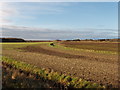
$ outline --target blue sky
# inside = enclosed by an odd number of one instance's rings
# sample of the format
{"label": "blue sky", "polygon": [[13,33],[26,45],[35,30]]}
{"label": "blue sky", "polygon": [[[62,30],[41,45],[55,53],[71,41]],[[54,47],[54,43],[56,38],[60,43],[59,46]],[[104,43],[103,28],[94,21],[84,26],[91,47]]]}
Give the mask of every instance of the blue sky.
{"label": "blue sky", "polygon": [[[70,39],[81,38],[85,39],[90,38],[115,38],[117,37],[118,27],[118,3],[116,2],[68,2],[64,3],[56,2],[49,2],[45,3],[39,2],[18,2],[16,3],[3,3],[3,4],[2,8],[3,12],[2,16],[3,20],[2,24],[4,25],[3,28],[3,36],[18,37],[24,38],[27,39]],[[28,32],[28,30],[30,35],[26,35]],[[16,33],[14,35],[11,33],[10,32]],[[26,34],[24,35],[20,34],[22,33]],[[30,37],[32,36],[33,38]],[[37,36],[36,34],[37,32]],[[41,38],[40,36],[41,34]]]}

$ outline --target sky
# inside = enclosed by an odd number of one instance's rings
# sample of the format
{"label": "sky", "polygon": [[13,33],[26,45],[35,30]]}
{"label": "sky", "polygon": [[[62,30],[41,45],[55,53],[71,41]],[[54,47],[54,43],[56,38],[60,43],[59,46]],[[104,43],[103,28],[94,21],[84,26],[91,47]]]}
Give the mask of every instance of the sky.
{"label": "sky", "polygon": [[119,2],[119,0],[0,0],[2,2]]}
{"label": "sky", "polygon": [[118,34],[118,3],[116,2],[2,2],[4,3],[0,3],[1,9],[0,16],[2,20],[0,24],[2,24],[2,37],[12,37],[28,39],[34,39],[36,40],[41,39],[45,40],[68,39],[74,39],[78,38],[83,39],[91,39],[110,38],[117,38]]}

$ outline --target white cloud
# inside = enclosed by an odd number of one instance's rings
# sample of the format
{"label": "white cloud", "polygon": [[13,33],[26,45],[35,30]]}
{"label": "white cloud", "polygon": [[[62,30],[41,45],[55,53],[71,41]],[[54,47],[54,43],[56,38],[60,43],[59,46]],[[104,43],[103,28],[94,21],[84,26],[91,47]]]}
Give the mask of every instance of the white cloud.
{"label": "white cloud", "polygon": [[14,14],[18,13],[16,9],[13,7],[8,4],[10,3],[2,3],[1,14],[2,17],[11,16]]}
{"label": "white cloud", "polygon": [[[34,19],[37,17],[34,15],[45,14],[58,14],[63,12],[63,8],[61,6],[65,5],[63,6],[69,5],[65,3],[53,3],[55,4],[51,3],[35,3],[31,2],[33,3],[27,2],[28,3],[22,2],[23,3],[18,2],[20,3],[16,2],[18,3],[14,2],[1,2],[0,5],[0,19],[1,17],[0,22],[1,20],[0,24],[6,25],[4,24],[9,25],[14,24],[14,22],[12,22],[17,19],[22,19],[27,21],[29,18],[29,20]],[[14,20],[10,20],[13,18]]]}
{"label": "white cloud", "polygon": [[2,35],[7,37],[8,36],[27,39],[53,39],[51,40],[60,39],[73,39],[77,38],[84,39],[101,38],[116,38],[118,37],[118,33],[117,30],[111,29],[106,29],[108,30],[104,29],[85,29],[73,30],[69,29],[65,30],[56,30],[54,29],[40,28],[25,27],[19,26],[6,26],[6,25],[2,27]]}
{"label": "white cloud", "polygon": [[63,12],[63,8],[60,6],[67,5],[63,3],[62,4],[60,3],[35,3],[33,2],[31,6],[30,4],[32,3],[28,2],[30,3],[23,3],[22,7],[17,7],[20,9],[18,10],[22,12],[23,11],[22,15],[23,14],[25,13],[23,12],[34,14],[52,14],[59,13]]}
{"label": "white cloud", "polygon": [[0,24],[8,24],[8,25],[12,23],[12,21],[8,18],[15,15],[18,15],[18,12],[15,7],[10,6],[9,3],[5,2],[1,2],[0,5],[0,17],[1,21]]}

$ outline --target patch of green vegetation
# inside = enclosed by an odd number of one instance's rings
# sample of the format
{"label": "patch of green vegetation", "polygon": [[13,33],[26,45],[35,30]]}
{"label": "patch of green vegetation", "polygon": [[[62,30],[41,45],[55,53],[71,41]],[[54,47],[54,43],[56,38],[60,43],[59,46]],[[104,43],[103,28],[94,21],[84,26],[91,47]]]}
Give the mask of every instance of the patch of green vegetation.
{"label": "patch of green vegetation", "polygon": [[10,43],[0,43],[0,44],[4,45],[5,44],[40,44],[51,43],[49,42],[15,42],[17,43],[13,42],[8,42]]}
{"label": "patch of green vegetation", "polygon": [[81,79],[80,79],[76,77],[72,77],[67,75],[61,74],[57,72],[52,71],[54,70],[49,71],[46,69],[42,69],[32,65],[25,63],[26,62],[17,61],[13,59],[3,56],[2,58],[2,62],[8,63],[9,64],[18,69],[19,69],[35,74],[39,75],[40,77],[46,80],[50,80],[56,83],[60,83],[66,87],[69,88],[69,87],[76,88],[105,88],[105,87],[98,84],[94,83]]}
{"label": "patch of green vegetation", "polygon": [[[2,45],[2,49],[4,50],[5,49],[5,50],[14,50],[14,49],[17,49],[18,50],[17,48],[22,48],[22,47],[25,47],[29,45],[49,44],[50,42],[18,42],[18,43],[0,43],[0,45]],[[19,50],[21,50],[19,49]]]}
{"label": "patch of green vegetation", "polygon": [[[56,43],[54,47],[54,48],[58,48],[68,50],[73,50],[85,52],[93,52],[98,53],[111,54],[118,54],[118,52],[106,51],[99,50],[87,49],[83,49],[70,47],[66,47],[57,43]],[[49,47],[53,47],[54,46],[48,45]]]}

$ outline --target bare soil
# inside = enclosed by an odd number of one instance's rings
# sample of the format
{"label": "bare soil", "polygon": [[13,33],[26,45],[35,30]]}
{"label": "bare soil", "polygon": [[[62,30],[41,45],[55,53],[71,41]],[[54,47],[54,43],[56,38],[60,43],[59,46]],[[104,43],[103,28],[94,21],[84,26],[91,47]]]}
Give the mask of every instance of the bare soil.
{"label": "bare soil", "polygon": [[56,56],[60,57],[69,58],[87,58],[84,56],[78,55],[74,55],[67,53],[56,51],[42,48],[42,47],[28,46],[24,48],[20,48],[22,49],[29,52],[35,52],[44,54]]}
{"label": "bare soil", "polygon": [[[42,46],[29,46],[22,48],[18,48],[24,50],[26,52],[32,52],[44,54],[49,55],[55,56],[72,59],[81,59],[94,61],[101,62],[111,63],[115,63],[118,61],[116,60],[110,60],[115,58],[116,59],[118,58],[114,57],[117,55],[111,55],[109,59],[107,56],[107,58],[104,56],[100,54],[94,54],[96,53],[92,54],[87,52],[86,54],[84,51],[84,54],[81,54],[81,52],[76,52],[78,53],[75,52],[71,53],[73,52],[69,52],[64,50],[65,51],[61,50],[54,50],[56,49],[51,47],[50,49],[50,47],[48,48],[41,45]],[[95,55],[99,57],[92,56]],[[88,54],[90,55],[85,55]],[[108,56],[110,55],[105,55]],[[98,56],[99,55],[101,56]]]}
{"label": "bare soil", "polygon": [[94,82],[101,84],[110,86],[111,87],[118,87],[119,82],[118,75],[118,59],[117,55],[105,54],[96,53],[86,52],[80,52],[69,50],[65,50],[49,47],[40,45],[34,46],[30,45],[32,46],[29,46],[22,48],[22,51],[12,50],[3,50],[3,55],[13,58],[17,60],[24,61],[31,64],[35,65],[41,68],[48,68],[53,69],[53,70],[61,73],[68,74],[72,76],[76,76],[80,78],[82,78],[89,81]]}
{"label": "bare soil", "polygon": [[84,49],[97,50],[109,51],[118,52],[118,42],[97,42],[93,41],[89,42],[91,41],[86,42],[82,41],[76,42],[68,42],[66,41],[65,43],[65,41],[60,44],[63,45],[66,47],[70,47],[75,48]]}
{"label": "bare soil", "polygon": [[4,62],[2,62],[2,88],[8,90],[6,89],[13,88],[32,88],[36,90],[37,89],[42,89],[53,88],[58,90],[65,89],[65,87],[63,85],[59,84],[56,83],[49,80],[45,80],[45,79],[36,74],[31,73],[20,69],[16,69],[15,67],[11,67],[13,66]]}

